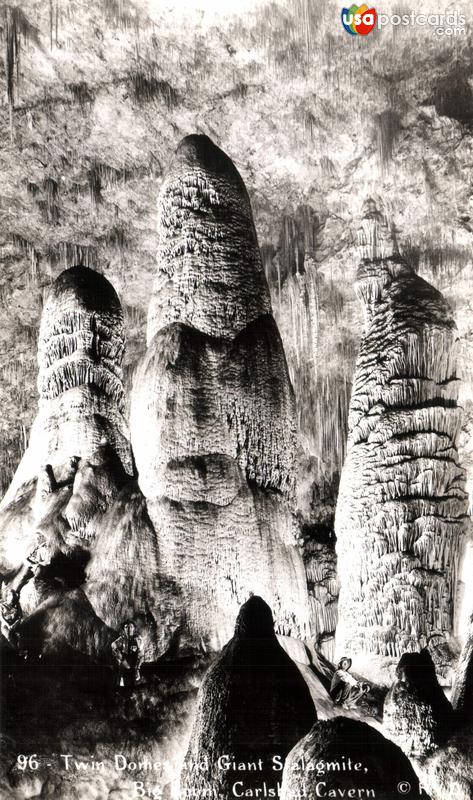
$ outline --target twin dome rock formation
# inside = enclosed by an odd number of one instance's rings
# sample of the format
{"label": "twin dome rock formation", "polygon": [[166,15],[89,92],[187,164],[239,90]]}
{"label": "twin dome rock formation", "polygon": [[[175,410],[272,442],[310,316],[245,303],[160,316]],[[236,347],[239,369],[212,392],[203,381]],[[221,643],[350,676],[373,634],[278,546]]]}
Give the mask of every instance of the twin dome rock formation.
{"label": "twin dome rock formation", "polygon": [[6,507],[22,484],[37,477],[46,464],[50,465],[57,483],[70,473],[71,459],[89,459],[98,449],[105,438],[116,453],[127,473],[132,474],[131,450],[124,415],[125,403],[122,370],[122,364],[125,342],[122,310],[117,294],[109,282],[100,274],[82,267],[75,267],[62,273],[54,283],[43,312],[38,341],[38,376],[39,410],[31,434],[28,448],[2,504]]}
{"label": "twin dome rock formation", "polygon": [[[329,696],[332,665],[300,642],[277,638],[275,633],[304,640],[335,624],[334,599],[341,584],[336,640],[339,655],[352,655],[358,674],[367,675],[369,657],[382,673],[407,652],[385,706],[385,728],[410,757],[413,751],[404,720],[415,720],[416,753],[434,758],[456,725],[454,710],[444,698],[428,651],[433,639],[451,662],[456,588],[467,518],[465,479],[456,451],[461,422],[454,357],[455,325],[447,301],[400,257],[385,219],[370,202],[361,229],[361,259],[355,288],[364,308],[365,324],[351,397],[348,446],[336,510],[337,566],[314,546],[309,577],[334,590],[319,593],[311,611],[296,514],[297,433],[295,399],[263,269],[247,190],[232,161],[205,136],[189,136],[180,143],[161,188],[158,203],[159,250],[149,307],[146,351],[133,376],[129,428],[122,370],[125,341],[122,309],[116,292],[103,274],[77,265],[57,276],[43,311],[38,345],[39,407],[27,450],[0,508],[0,569],[4,586],[19,592],[26,646],[62,665],[70,656],[112,673],[111,645],[126,619],[138,622],[147,676],[120,713],[127,738],[130,708],[154,730],[159,714],[159,748],[168,747],[176,764],[188,745],[188,761],[207,760],[212,774],[200,777],[201,789],[228,799],[238,768],[222,776],[217,758],[227,752],[244,761],[288,757],[283,780],[270,769],[262,777],[284,797],[313,792],[317,776],[298,773],[294,765],[308,757],[333,761],[342,751],[362,761],[367,741],[377,752],[368,764],[380,797],[392,797],[388,765],[393,761],[396,780],[419,786],[405,755],[372,728],[345,718],[317,723],[311,690],[327,715],[337,713]],[[469,636],[456,689],[458,719],[465,717],[472,698],[472,640]],[[191,718],[201,674],[215,651],[219,651],[201,686],[192,733]],[[421,662],[431,683],[423,693],[411,676]],[[374,700],[359,712],[370,715],[384,690],[372,686]],[[348,790],[352,775],[333,778],[333,789]],[[195,789],[197,778],[184,767],[182,785]]]}
{"label": "twin dome rock formation", "polygon": [[[1,506],[0,533],[3,571],[19,583],[24,561],[41,535],[53,554],[45,571],[67,591],[70,587],[56,564],[83,553],[84,579],[79,590],[106,627],[117,629],[126,618],[142,614],[151,632],[150,657],[155,659],[178,633],[196,646],[217,649],[229,638],[239,606],[254,592],[263,596],[275,612],[279,633],[302,635],[309,632],[309,606],[303,561],[295,542],[296,525],[292,507],[295,479],[295,403],[282,344],[273,316],[246,188],[232,161],[205,136],[189,136],[181,142],[161,190],[158,206],[159,244],[157,273],[149,310],[147,352],[136,374],[132,394],[130,436],[124,414],[125,396],[121,370],[124,348],[123,314],[117,295],[105,277],[87,267],[73,267],[57,277],[43,312],[38,347],[40,406],[27,450]],[[20,587],[23,599],[33,594],[28,584]]]}
{"label": "twin dome rock formation", "polygon": [[448,645],[454,630],[454,608],[459,564],[468,512],[464,472],[459,464],[457,445],[461,424],[461,409],[457,406],[458,384],[455,368],[455,326],[451,310],[440,293],[417,275],[398,253],[394,239],[382,215],[369,202],[360,234],[361,260],[357,275],[356,292],[363,306],[365,326],[356,367],[349,414],[348,450],[341,478],[336,517],[338,568],[341,585],[337,639],[337,651],[371,655],[379,663],[399,658],[405,652],[429,645],[432,636]]}

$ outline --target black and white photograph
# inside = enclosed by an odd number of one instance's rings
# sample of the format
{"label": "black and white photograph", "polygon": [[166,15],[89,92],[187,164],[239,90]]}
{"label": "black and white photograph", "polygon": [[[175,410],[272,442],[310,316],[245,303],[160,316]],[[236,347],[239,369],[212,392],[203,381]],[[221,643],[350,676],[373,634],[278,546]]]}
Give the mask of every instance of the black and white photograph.
{"label": "black and white photograph", "polygon": [[0,795],[3,800],[315,800],[319,798],[367,800],[473,800],[473,110],[473,7],[464,0],[387,0],[375,5],[319,0],[16,0],[0,4]]}

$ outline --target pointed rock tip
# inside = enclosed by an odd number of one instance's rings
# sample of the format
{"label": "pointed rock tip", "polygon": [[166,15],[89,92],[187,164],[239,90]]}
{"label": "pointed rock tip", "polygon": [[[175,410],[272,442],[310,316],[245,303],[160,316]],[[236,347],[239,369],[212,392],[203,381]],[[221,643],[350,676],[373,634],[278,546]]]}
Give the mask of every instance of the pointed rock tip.
{"label": "pointed rock tip", "polygon": [[264,638],[274,636],[274,622],[271,609],[267,603],[260,597],[256,595],[252,595],[241,607],[236,621],[235,632],[235,636],[242,638]]}
{"label": "pointed rock tip", "polygon": [[398,256],[399,252],[395,228],[385,212],[372,197],[367,197],[363,203],[361,215],[361,222],[357,234],[359,257],[363,260],[371,260],[386,259],[394,256]]}

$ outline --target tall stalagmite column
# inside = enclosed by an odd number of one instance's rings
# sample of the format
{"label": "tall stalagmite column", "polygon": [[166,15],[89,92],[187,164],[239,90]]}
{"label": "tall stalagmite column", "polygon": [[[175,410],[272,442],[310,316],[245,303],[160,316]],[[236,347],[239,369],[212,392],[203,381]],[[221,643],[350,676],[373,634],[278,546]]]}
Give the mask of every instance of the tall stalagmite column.
{"label": "tall stalagmite column", "polygon": [[124,415],[124,392],[121,367],[124,349],[123,315],[119,299],[111,284],[101,274],[85,267],[74,267],[61,273],[53,285],[42,315],[38,346],[38,374],[39,411],[31,432],[29,446],[2,504],[4,508],[21,484],[37,475],[42,466],[49,464],[55,469],[63,469],[72,457],[89,458],[105,440],[114,449],[127,473],[132,474],[131,452]]}
{"label": "tall stalagmite column", "polygon": [[441,294],[417,275],[400,257],[385,221],[370,201],[360,233],[361,255],[355,290],[364,308],[365,326],[355,373],[350,407],[348,449],[341,480],[336,516],[338,567],[341,585],[336,652],[366,653],[393,658],[426,645],[433,632],[448,641],[453,625],[453,608],[458,562],[467,510],[463,471],[458,463],[457,442],[461,421],[454,356],[455,326],[450,308]]}
{"label": "tall stalagmite column", "polygon": [[[127,484],[132,482],[133,462],[124,412],[124,393],[121,368],[124,350],[123,316],[119,299],[112,285],[100,274],[88,268],[77,266],[62,272],[53,284],[42,314],[38,350],[38,375],[39,406],[27,449],[0,509],[0,570],[8,575],[9,586],[20,591],[20,600],[25,616],[34,612],[31,630],[36,644],[61,657],[72,649],[81,657],[102,657],[108,653],[114,633],[97,614],[106,611],[107,622],[116,622],[112,611],[133,603],[130,589],[123,599],[100,592],[101,607],[92,591],[90,601],[84,568],[101,526],[112,510],[117,533],[118,498]],[[143,563],[151,564],[148,530],[142,527],[140,542],[144,556],[139,564],[135,558],[133,571]],[[34,576],[25,557],[38,558],[38,544],[47,544],[46,558]],[[110,546],[103,559],[103,571],[108,569],[106,587],[115,584]],[[120,576],[130,568],[124,557],[120,565]]]}
{"label": "tall stalagmite column", "polygon": [[[119,488],[133,473],[133,464],[127,426],[124,416],[124,393],[121,368],[124,350],[123,314],[117,294],[105,277],[93,270],[79,266],[63,271],[53,284],[42,315],[38,347],[38,375],[39,409],[31,431],[28,447],[0,507],[5,512],[9,533],[5,532],[4,548],[13,550],[7,561],[20,557],[21,549],[12,544],[15,539],[10,528],[14,524],[21,540],[20,528],[23,524],[30,536],[40,524],[45,514],[51,516],[50,504],[57,500],[72,530],[84,534],[91,517],[104,510]],[[8,506],[29,495],[34,494],[29,504],[23,499],[12,515]]]}
{"label": "tall stalagmite column", "polygon": [[220,645],[230,636],[236,612],[252,591],[262,596],[274,610],[280,631],[299,633],[307,628],[308,602],[303,564],[294,540],[294,519],[289,507],[294,488],[295,419],[294,399],[281,340],[272,313],[247,192],[240,176],[230,159],[205,136],[189,136],[181,142],[162,188],[158,205],[159,244],[157,274],[149,308],[147,353],[136,377],[132,399],[131,430],[140,486],[147,499],[149,513],[158,534],[158,544],[163,566],[187,591],[189,628]]}

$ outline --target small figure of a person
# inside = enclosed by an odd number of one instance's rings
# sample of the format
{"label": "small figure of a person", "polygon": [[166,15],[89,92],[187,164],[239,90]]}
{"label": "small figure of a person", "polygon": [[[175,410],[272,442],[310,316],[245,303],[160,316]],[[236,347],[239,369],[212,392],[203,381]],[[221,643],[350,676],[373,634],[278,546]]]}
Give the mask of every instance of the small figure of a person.
{"label": "small figure of a person", "polygon": [[80,456],[73,456],[69,458],[69,460],[66,469],[64,479],[62,485],[73,485],[80,461]]}
{"label": "small figure of a person", "polygon": [[22,567],[15,580],[16,588],[18,592],[31,580],[42,575],[50,564],[52,559],[52,555],[51,550],[43,535],[38,531],[36,542],[26,557]]}
{"label": "small figure of a person", "polygon": [[350,673],[352,661],[349,657],[343,657],[340,661],[336,670],[332,678],[330,689],[330,696],[336,705],[340,705],[346,708],[349,708],[357,703],[361,696],[369,691],[369,684],[360,682]]}
{"label": "small figure of a person", "polygon": [[37,545],[29,555],[28,554],[27,560],[31,566],[32,574],[36,576],[41,573],[44,568],[50,565],[51,561],[51,552],[49,546],[46,541],[40,541]]}
{"label": "small figure of a person", "polygon": [[1,603],[0,608],[1,630],[2,634],[15,649],[19,651],[19,637],[18,628],[22,620],[23,616],[19,598],[19,593],[13,589],[9,589],[6,594],[5,600]]}
{"label": "small figure of a person", "polygon": [[45,464],[39,470],[37,478],[37,490],[42,500],[55,491],[57,487],[57,484],[52,466],[49,464]]}
{"label": "small figure of a person", "polygon": [[136,632],[136,627],[134,621],[128,620],[122,625],[122,632],[118,638],[112,643],[111,647],[112,653],[118,666],[117,675],[117,685],[120,687],[134,687],[140,680],[140,668],[142,661],[142,648],[141,638]]}

